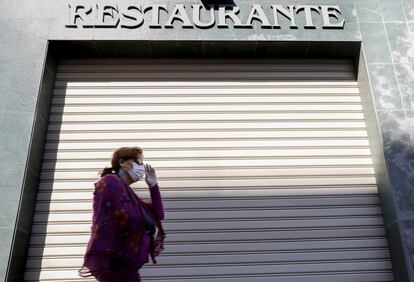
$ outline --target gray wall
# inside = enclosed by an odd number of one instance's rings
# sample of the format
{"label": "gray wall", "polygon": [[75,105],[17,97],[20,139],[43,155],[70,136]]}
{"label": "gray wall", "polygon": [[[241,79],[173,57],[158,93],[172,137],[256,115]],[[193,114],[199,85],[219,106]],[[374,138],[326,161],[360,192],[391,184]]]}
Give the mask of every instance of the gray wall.
{"label": "gray wall", "polygon": [[[414,69],[414,1],[410,0],[397,1],[387,0],[370,1],[366,0],[359,0],[356,7],[367,69],[381,134],[389,181],[391,185],[389,193],[385,194],[393,199],[396,209],[396,215],[387,222],[387,230],[396,237],[400,231],[404,259],[406,263],[410,281],[414,281],[414,182],[413,149],[414,133],[413,129]],[[395,238],[390,238],[393,244]],[[400,263],[394,261],[395,265]]]}
{"label": "gray wall", "polygon": [[[414,0],[312,0],[254,1],[265,6],[276,4],[338,4],[346,21],[344,30],[310,29],[261,29],[257,23],[253,29],[183,29],[176,21],[176,28],[167,30],[163,29],[150,30],[146,25],[138,29],[69,29],[64,26],[68,15],[67,6],[71,1],[37,0],[1,0],[2,8],[0,43],[0,160],[0,187],[3,199],[0,203],[0,279],[4,279],[9,271],[9,281],[21,279],[22,265],[15,262],[24,258],[27,241],[30,236],[30,224],[41,160],[41,150],[47,121],[48,105],[56,64],[52,56],[47,57],[50,40],[188,40],[204,43],[199,46],[219,55],[221,50],[207,41],[243,41],[250,44],[239,44],[234,52],[243,49],[256,49],[262,41],[314,42],[331,41],[357,42],[362,40],[361,72],[367,71],[367,76],[363,78],[372,98],[375,109],[371,114],[378,118],[380,138],[378,147],[383,148],[389,181],[391,189],[381,192],[386,216],[387,230],[391,236],[390,241],[393,246],[394,259],[397,255],[402,262],[395,265],[407,265],[408,274],[414,282],[414,183],[409,182],[414,178],[413,148],[414,88]],[[144,0],[139,3],[167,3],[171,7],[174,3],[197,4],[202,2],[189,0],[173,1],[152,1]],[[163,54],[166,45],[155,45],[142,54]],[[243,9],[252,3],[247,0],[234,0]],[[399,281],[411,281],[400,272]],[[289,52],[290,45],[286,45],[284,52]],[[101,1],[82,1],[90,4]],[[394,205],[395,211],[386,211]],[[298,20],[300,26],[304,20]]]}

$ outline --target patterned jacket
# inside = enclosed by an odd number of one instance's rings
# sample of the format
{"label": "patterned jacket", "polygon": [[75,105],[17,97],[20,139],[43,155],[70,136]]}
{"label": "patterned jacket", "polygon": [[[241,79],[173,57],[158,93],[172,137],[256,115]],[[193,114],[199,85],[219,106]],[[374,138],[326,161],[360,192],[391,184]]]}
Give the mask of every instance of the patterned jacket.
{"label": "patterned jacket", "polygon": [[[149,261],[148,256],[150,254],[153,264],[157,263],[155,258],[164,248],[164,239],[166,234],[160,221],[164,219],[164,210],[158,184],[150,188],[151,201],[147,202],[140,198],[135,193],[116,173],[104,175],[99,181],[94,183],[95,186],[93,202],[93,212],[91,230],[91,234],[84,257],[84,262],[78,274],[83,277],[95,276],[101,273],[110,271],[110,260],[111,256],[121,259],[138,269],[144,264]],[[156,224],[157,230],[155,238],[144,232],[144,220],[139,205],[143,208]]]}

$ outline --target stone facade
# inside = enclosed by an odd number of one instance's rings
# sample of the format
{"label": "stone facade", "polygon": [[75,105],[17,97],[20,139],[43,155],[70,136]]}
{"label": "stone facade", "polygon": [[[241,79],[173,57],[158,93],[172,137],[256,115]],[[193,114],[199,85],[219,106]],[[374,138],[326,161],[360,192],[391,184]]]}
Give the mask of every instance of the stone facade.
{"label": "stone facade", "polygon": [[[384,186],[380,193],[396,274],[397,281],[414,281],[414,54],[414,0],[320,0],[317,5],[338,5],[345,21],[343,29],[325,29],[316,24],[316,28],[302,28],[306,23],[306,17],[297,17],[296,22],[299,27],[295,29],[284,26],[278,29],[262,27],[260,21],[252,21],[251,28],[223,28],[216,25],[208,28],[185,28],[180,21],[174,21],[171,28],[151,28],[148,24],[137,28],[83,28],[66,27],[69,20],[69,4],[75,4],[70,0],[63,1],[43,0],[3,0],[0,39],[0,160],[0,188],[3,199],[0,203],[0,280],[21,281],[26,249],[30,235],[30,229],[42,154],[41,150],[47,125],[50,92],[53,86],[56,62],[48,47],[57,40],[62,44],[71,41],[86,40],[91,43],[84,48],[105,57],[106,49],[93,44],[99,40],[113,40],[122,42],[124,55],[135,53],[128,51],[128,41],[149,42],[146,48],[139,51],[141,56],[153,56],[165,54],[173,48],[194,52],[211,56],[223,54],[223,46],[212,42],[226,41],[233,54],[244,55],[247,51],[258,57],[268,41],[281,54],[289,55],[295,42],[297,53],[334,56],[333,50],[323,49],[331,43],[360,43],[362,48],[359,63],[359,79],[370,94],[372,99],[370,115],[377,120],[378,137],[379,159],[385,159]],[[314,1],[285,0],[279,1],[262,0],[253,2],[266,8],[276,4],[285,5],[316,5]],[[140,5],[166,4],[171,12],[175,4],[198,5],[207,2],[193,0],[155,1],[143,0]],[[250,12],[252,2],[245,0],[226,1]],[[102,2],[86,0],[82,4],[86,6]],[[169,43],[150,45],[152,41],[164,41]],[[244,21],[248,16],[248,12],[240,16]],[[160,20],[169,21],[163,13]],[[117,0],[109,2],[115,4]]]}

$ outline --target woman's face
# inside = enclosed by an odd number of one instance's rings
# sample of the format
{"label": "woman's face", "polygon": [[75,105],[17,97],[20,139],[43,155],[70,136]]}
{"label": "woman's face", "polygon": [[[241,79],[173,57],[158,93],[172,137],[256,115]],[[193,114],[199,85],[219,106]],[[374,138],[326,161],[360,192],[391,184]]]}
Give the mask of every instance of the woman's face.
{"label": "woman's face", "polygon": [[134,162],[139,165],[141,165],[143,164],[143,160],[141,156],[140,156],[136,159],[134,159],[120,160],[120,165],[124,172],[126,172],[125,176],[128,178],[128,182],[131,183],[135,181],[130,177],[129,172],[133,170],[134,166],[133,164]]}
{"label": "woman's face", "polygon": [[128,171],[132,169],[133,168],[133,164],[134,160],[130,159],[128,159],[128,160],[120,162],[120,164],[121,168],[125,171]]}
{"label": "woman's face", "polygon": [[138,157],[137,159],[129,159],[124,161],[120,161],[120,167],[127,171],[133,168],[133,164],[134,162],[138,164],[138,165],[142,165],[143,164],[143,160],[142,157]]}

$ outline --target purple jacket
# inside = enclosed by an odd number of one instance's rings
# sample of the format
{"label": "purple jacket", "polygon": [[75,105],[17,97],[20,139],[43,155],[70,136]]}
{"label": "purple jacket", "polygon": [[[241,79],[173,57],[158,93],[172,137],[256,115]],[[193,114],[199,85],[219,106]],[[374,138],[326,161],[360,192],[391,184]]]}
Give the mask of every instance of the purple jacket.
{"label": "purple jacket", "polygon": [[[107,174],[94,184],[95,186],[93,202],[93,213],[91,230],[91,234],[84,257],[84,262],[82,267],[79,271],[80,276],[87,277],[110,271],[110,257],[113,256],[123,260],[130,265],[138,269],[144,264],[149,261],[148,256],[150,254],[154,264],[156,263],[155,256],[159,254],[163,249],[163,243],[165,234],[160,221],[164,219],[164,210],[158,184],[150,188],[151,202],[147,202],[138,197],[132,189],[116,174]],[[142,213],[139,208],[140,204],[147,212],[147,213],[153,220],[158,228],[157,236],[155,239],[148,234],[144,232],[143,217]]]}

